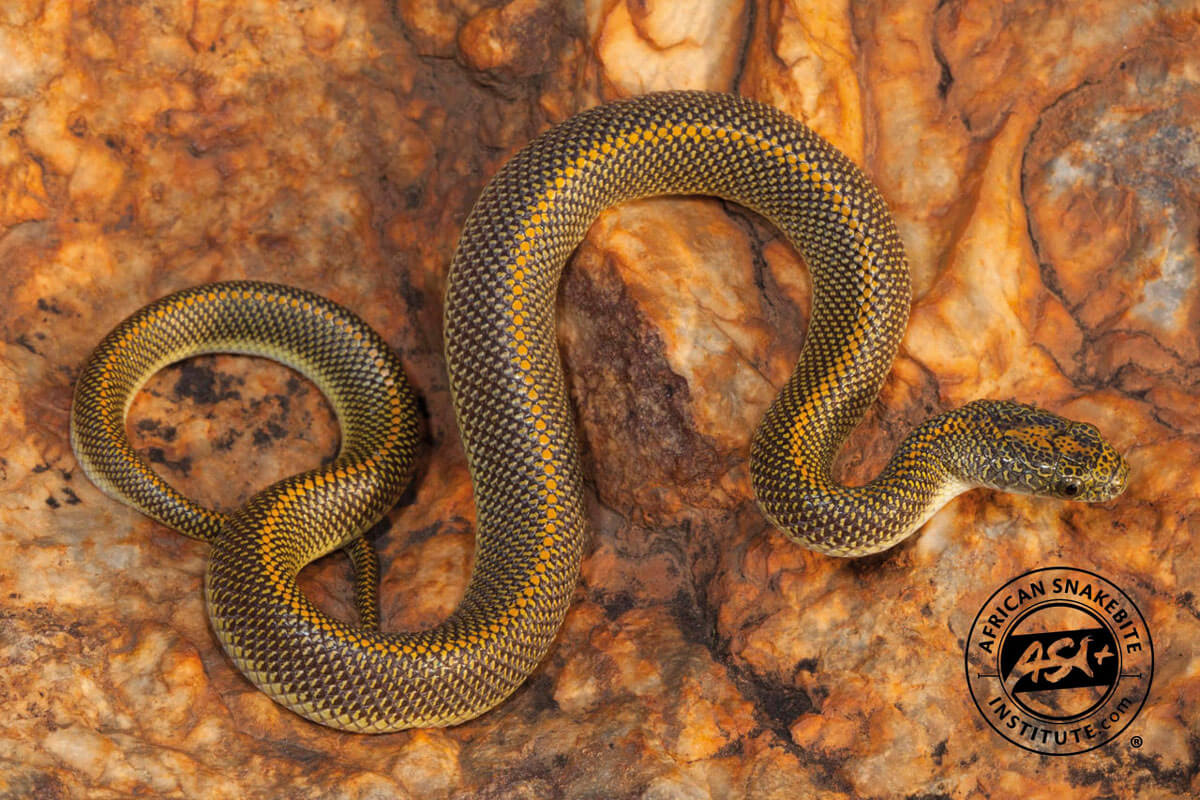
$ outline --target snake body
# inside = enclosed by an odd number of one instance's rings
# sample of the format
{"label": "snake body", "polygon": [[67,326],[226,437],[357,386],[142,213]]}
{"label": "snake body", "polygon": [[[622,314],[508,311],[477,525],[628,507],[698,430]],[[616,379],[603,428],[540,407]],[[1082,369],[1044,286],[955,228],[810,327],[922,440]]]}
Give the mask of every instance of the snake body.
{"label": "snake body", "polygon": [[[416,439],[411,393],[390,348],[348,311],[300,290],[255,283],[216,284],[173,294],[137,313],[104,339],[79,381],[72,416],[72,442],[83,469],[105,491],[214,546],[204,586],[213,630],[237,667],[273,699],[312,720],[351,731],[377,732],[461,722],[492,708],[514,691],[545,655],[562,622],[578,578],[586,531],[576,439],[554,332],[554,301],[562,267],[601,210],[628,199],[668,193],[717,195],[749,207],[773,222],[805,256],[812,272],[814,309],[800,362],[754,435],[750,454],[754,489],[769,519],[806,547],[841,556],[882,551],[908,535],[953,494],[975,483],[1087,499],[1106,499],[1123,489],[1126,465],[1092,428],[1014,403],[974,403],[926,422],[906,440],[878,479],[858,488],[834,482],[829,467],[842,441],[874,400],[896,352],[907,320],[910,290],[904,250],[880,194],[848,159],[805,126],[773,108],[730,95],[680,91],[599,106],[554,127],[514,157],[487,186],[468,218],[450,272],[445,305],[446,356],[459,426],[473,481],[478,515],[475,566],[462,603],[445,623],[424,632],[383,633],[374,627],[372,591],[360,589],[363,626],[330,619],[298,592],[295,577],[306,562],[345,546],[360,572],[370,575],[374,563],[360,533],[393,503],[410,470]],[[227,519],[182,497],[159,479],[125,441],[124,416],[134,391],[154,369],[187,355],[214,350],[253,352],[276,358],[307,373],[331,398],[344,433],[341,453],[334,463],[267,488]]]}

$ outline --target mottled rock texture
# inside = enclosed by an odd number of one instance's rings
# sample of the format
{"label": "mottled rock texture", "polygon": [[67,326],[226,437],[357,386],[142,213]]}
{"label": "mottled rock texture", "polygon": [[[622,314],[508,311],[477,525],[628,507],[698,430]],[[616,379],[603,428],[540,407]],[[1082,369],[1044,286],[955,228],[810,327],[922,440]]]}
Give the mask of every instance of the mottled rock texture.
{"label": "mottled rock texture", "polygon": [[[0,7],[0,797],[411,798],[1187,797],[1200,793],[1200,500],[1200,19],[1194,2],[929,0],[496,1],[120,2],[27,0]],[[174,289],[214,279],[272,279],[319,291],[359,312],[399,351],[424,401],[427,441],[414,487],[373,535],[382,550],[385,626],[431,625],[452,609],[470,572],[474,511],[441,361],[441,294],[458,233],[476,194],[504,160],[546,126],[603,100],[673,86],[736,91],[770,102],[808,122],[866,168],[893,207],[912,260],[915,302],[907,337],[888,384],[842,459],[849,479],[869,478],[905,432],[928,414],[980,396],[1021,397],[1101,426],[1130,459],[1128,492],[1106,506],[1081,506],[980,491],[959,498],[895,551],[854,563],[803,552],[765,524],[750,496],[746,452],[753,426],[799,354],[808,314],[808,277],[797,255],[760,219],[710,199],[635,202],[604,214],[570,265],[560,298],[560,333],[585,451],[593,533],[575,602],[552,654],[509,703],[461,728],[370,737],[331,733],[278,708],[237,674],[212,637],[200,595],[207,549],[102,496],[78,471],[66,437],[73,378],[100,335],[135,308]],[[1142,716],[1115,742],[1080,756],[1049,758],[1020,750],[988,729],[967,695],[962,648],[976,611],[994,589],[1026,570],[1059,563],[1095,570],[1127,590],[1154,634],[1157,674]],[[221,356],[167,368],[134,403],[128,427],[138,446],[185,492],[221,507],[336,452],[336,427],[316,388],[272,363]],[[331,613],[353,617],[348,565],[338,555],[304,573],[308,592]]]}

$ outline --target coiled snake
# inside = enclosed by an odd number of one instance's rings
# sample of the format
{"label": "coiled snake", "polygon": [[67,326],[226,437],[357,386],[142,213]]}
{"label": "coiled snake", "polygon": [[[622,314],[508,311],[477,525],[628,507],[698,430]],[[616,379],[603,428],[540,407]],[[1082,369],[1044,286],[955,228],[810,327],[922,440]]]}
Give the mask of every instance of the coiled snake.
{"label": "coiled snake", "polygon": [[[102,341],[78,381],[72,415],[72,445],[85,472],[104,491],[180,531],[213,543],[204,589],[214,632],[237,668],[272,698],[309,719],[349,731],[378,732],[462,722],[494,707],[522,683],[550,648],[576,584],[585,537],[580,464],[554,332],[553,307],[561,268],[601,210],[630,198],[669,193],[713,194],[746,205],[774,223],[805,256],[813,274],[813,306],[807,340],[795,371],[763,419],[750,447],[754,490],[768,518],[804,546],[835,555],[861,555],[886,549],[913,532],[950,497],[972,484],[1098,501],[1122,491],[1128,467],[1093,428],[1015,403],[976,402],[926,421],[904,442],[879,477],[863,487],[841,486],[830,477],[830,461],[880,389],[906,326],[910,291],[906,259],[896,228],[877,191],[851,162],[808,128],[777,110],[737,96],[684,92],[656,94],[590,109],[550,130],[515,156],[489,183],[467,220],[451,269],[445,304],[445,349],[456,412],[474,484],[478,523],[476,562],[464,599],[450,618],[433,630],[385,634],[375,627],[374,554],[360,533],[392,505],[408,476],[417,439],[412,396],[391,348],[352,314],[310,293],[275,285],[238,282],[180,291],[137,312]],[[123,417],[143,380],[163,365],[196,353],[220,350],[264,354],[302,370],[330,397],[343,431],[341,453],[334,463],[268,487],[228,519],[181,496],[153,473],[126,441]],[[306,562],[346,546],[359,573],[361,626],[330,619],[298,591],[295,578]]]}

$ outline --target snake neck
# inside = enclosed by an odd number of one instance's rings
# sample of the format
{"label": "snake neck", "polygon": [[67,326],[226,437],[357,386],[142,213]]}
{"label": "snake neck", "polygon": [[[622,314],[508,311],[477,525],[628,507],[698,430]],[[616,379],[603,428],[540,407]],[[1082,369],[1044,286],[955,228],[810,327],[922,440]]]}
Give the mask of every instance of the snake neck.
{"label": "snake neck", "polygon": [[[916,531],[950,500],[971,488],[992,485],[981,472],[981,464],[990,463],[986,452],[982,452],[979,430],[987,430],[989,422],[985,403],[971,403],[925,420],[903,440],[878,476],[862,486],[847,486],[832,478],[832,466],[838,448],[828,446],[806,459],[793,459],[789,465],[790,491],[782,492],[770,486],[756,488],[760,504],[775,525],[805,546],[830,555],[859,556],[885,551]],[[756,436],[755,455],[761,459],[779,455]],[[816,445],[837,438],[817,434],[814,438]]]}

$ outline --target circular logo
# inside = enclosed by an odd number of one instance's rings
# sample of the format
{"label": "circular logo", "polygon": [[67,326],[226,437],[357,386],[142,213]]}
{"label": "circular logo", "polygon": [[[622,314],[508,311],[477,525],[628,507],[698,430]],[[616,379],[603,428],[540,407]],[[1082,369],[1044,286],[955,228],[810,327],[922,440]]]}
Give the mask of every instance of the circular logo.
{"label": "circular logo", "polygon": [[1052,755],[1078,754],[1099,747],[1120,734],[1139,713],[1148,695],[1153,671],[1153,650],[1149,630],[1138,608],[1123,591],[1099,575],[1080,569],[1055,567],[1033,570],[1010,581],[992,595],[977,614],[967,639],[965,658],[968,686],[978,710],[997,733],[1026,750]]}

